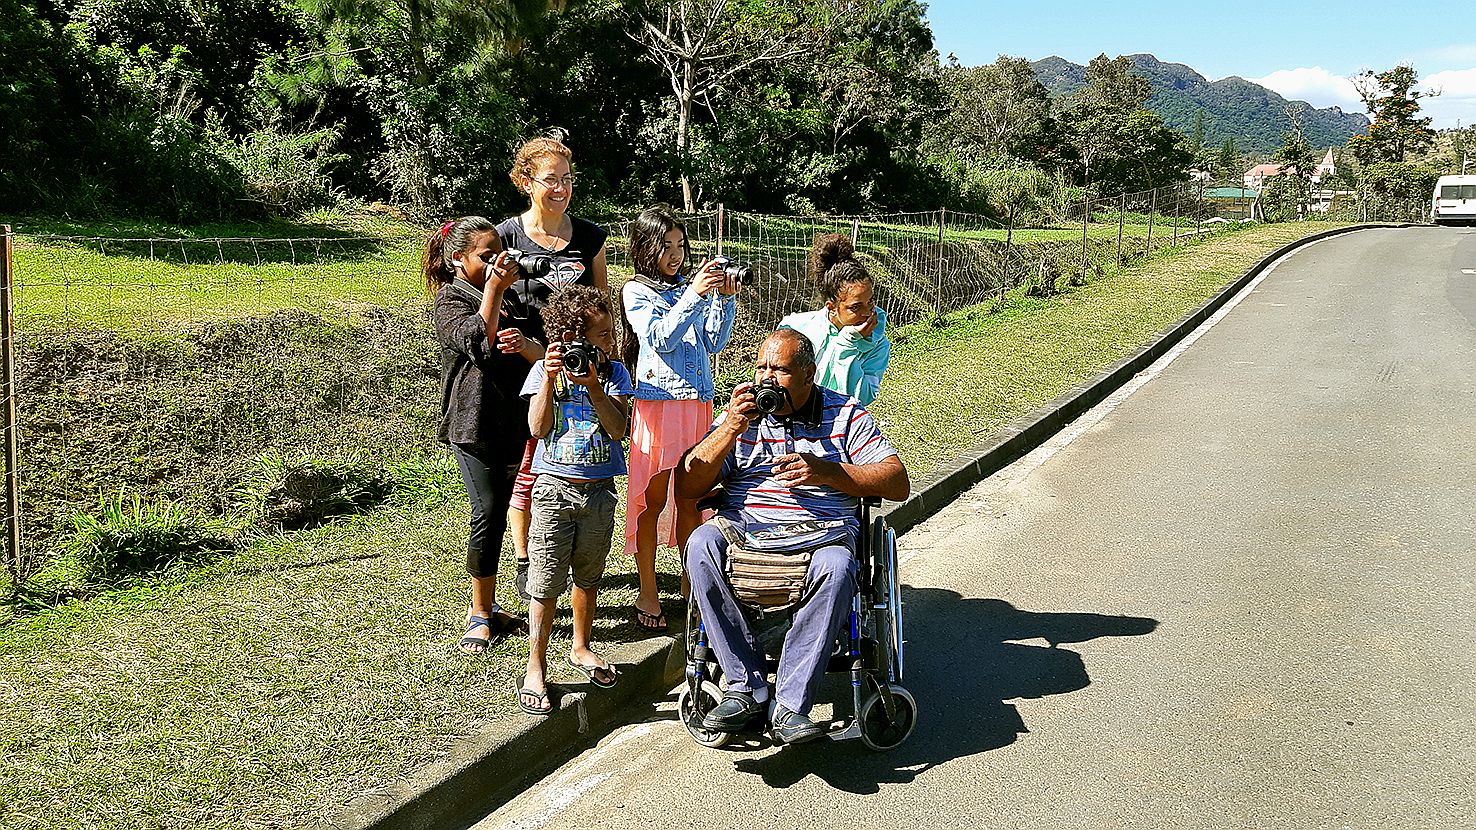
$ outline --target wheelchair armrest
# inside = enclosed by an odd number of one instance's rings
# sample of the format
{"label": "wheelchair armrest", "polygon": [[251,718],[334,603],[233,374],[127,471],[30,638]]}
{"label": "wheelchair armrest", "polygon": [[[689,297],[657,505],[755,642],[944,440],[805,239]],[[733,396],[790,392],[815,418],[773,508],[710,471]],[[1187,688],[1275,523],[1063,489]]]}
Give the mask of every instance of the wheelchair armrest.
{"label": "wheelchair armrest", "polygon": [[697,504],[699,511],[716,510],[722,505],[723,498],[725,494],[725,489],[720,484],[698,500]]}

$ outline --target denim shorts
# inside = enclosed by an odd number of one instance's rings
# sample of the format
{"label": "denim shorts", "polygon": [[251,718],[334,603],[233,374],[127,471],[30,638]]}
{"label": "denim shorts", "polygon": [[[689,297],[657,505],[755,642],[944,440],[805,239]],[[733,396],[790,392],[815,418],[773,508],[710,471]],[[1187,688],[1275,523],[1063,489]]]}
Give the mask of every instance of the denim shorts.
{"label": "denim shorts", "polygon": [[558,597],[567,587],[568,575],[572,569],[574,585],[586,589],[596,587],[603,575],[605,564],[611,545],[617,498],[613,479],[574,482],[549,474],[538,475],[532,490],[527,590],[534,598],[549,599]]}

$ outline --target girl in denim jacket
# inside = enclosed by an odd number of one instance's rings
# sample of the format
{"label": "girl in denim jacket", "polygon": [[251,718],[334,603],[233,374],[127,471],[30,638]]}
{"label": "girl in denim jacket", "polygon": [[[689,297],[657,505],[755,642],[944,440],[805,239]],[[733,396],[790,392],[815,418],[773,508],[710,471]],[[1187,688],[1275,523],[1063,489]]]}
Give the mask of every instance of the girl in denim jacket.
{"label": "girl in denim jacket", "polygon": [[[714,384],[709,357],[729,344],[735,318],[737,282],[713,262],[704,263],[687,282],[680,273],[688,255],[686,232],[669,207],[662,205],[645,210],[630,226],[630,243],[634,277],[622,287],[624,364],[632,368],[636,386],[630,450],[625,542],[637,565],[640,585],[634,611],[635,625],[649,631],[665,631],[668,627],[656,585],[655,556],[658,542],[682,546],[701,519],[695,502],[676,499],[670,493],[671,473],[682,455],[705,435],[713,420]],[[660,533],[662,512],[669,503],[674,504],[675,522],[667,522],[664,535]]]}

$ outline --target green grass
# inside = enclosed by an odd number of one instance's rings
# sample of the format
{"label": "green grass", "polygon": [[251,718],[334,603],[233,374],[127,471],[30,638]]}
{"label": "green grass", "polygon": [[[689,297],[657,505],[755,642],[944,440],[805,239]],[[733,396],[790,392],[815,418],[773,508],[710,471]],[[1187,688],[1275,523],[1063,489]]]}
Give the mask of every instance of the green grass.
{"label": "green grass", "polygon": [[[248,536],[234,554],[200,567],[180,567],[82,599],[25,613],[0,628],[0,824],[8,828],[280,827],[308,824],[362,792],[423,767],[492,720],[516,716],[510,683],[526,658],[526,643],[510,640],[482,658],[465,658],[454,651],[465,609],[464,538],[467,509],[449,466],[440,465],[442,480],[422,490],[454,496],[449,502],[398,491],[379,509],[309,530]],[[875,412],[917,479],[994,430],[1121,357],[1276,247],[1327,225],[1295,224],[1246,228],[1214,235],[1046,300],[1011,292],[1000,312],[981,306],[950,313],[942,326],[920,321],[894,333],[894,359]],[[635,578],[617,535],[594,634],[602,649],[641,636],[627,619]],[[676,559],[667,553],[659,564],[668,608],[677,609]],[[568,619],[563,616],[551,652],[555,657],[568,647]],[[436,477],[433,463],[417,475]]]}

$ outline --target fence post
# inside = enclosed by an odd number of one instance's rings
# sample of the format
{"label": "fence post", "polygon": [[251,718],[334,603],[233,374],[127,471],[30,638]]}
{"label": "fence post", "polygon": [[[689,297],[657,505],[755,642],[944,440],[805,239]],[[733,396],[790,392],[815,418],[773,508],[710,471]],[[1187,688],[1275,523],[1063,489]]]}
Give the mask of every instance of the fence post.
{"label": "fence post", "polygon": [[723,203],[719,203],[717,209],[716,234],[716,246],[715,255],[719,256],[723,255],[724,228],[725,218],[725,207]]}
{"label": "fence post", "polygon": [[1116,261],[1119,268],[1122,263],[1122,248],[1124,228],[1125,214],[1127,203],[1125,191],[1120,197],[1119,218],[1119,224],[1117,236],[1117,246]]}
{"label": "fence post", "polygon": [[859,241],[859,233],[860,227],[859,217],[852,219],[851,239],[853,246],[853,248],[857,246]]}
{"label": "fence post", "polygon": [[1182,187],[1176,184],[1175,189],[1175,211],[1173,227],[1173,244],[1177,245],[1179,232],[1179,228],[1182,212]]}
{"label": "fence post", "polygon": [[944,251],[943,247],[945,231],[946,213],[946,208],[940,208],[938,222],[938,251],[936,269],[935,318],[941,320],[943,316],[943,294],[942,287],[944,262]]}
{"label": "fence post", "polygon": [[1083,285],[1086,283],[1088,272],[1088,228],[1091,212],[1089,195],[1084,194],[1083,203],[1083,227],[1082,242],[1081,281]]}
{"label": "fence post", "polygon": [[0,349],[3,353],[2,365],[3,397],[6,517],[6,564],[12,577],[12,592],[20,592],[22,569],[20,539],[20,511],[18,469],[18,429],[15,390],[15,339],[13,309],[12,229],[10,225],[0,225],[0,281]]}
{"label": "fence post", "polygon": [[1202,232],[1202,228],[1204,204],[1204,179],[1199,179],[1198,200],[1195,207],[1196,221],[1196,236]]}
{"label": "fence post", "polygon": [[1146,244],[1145,255],[1151,255],[1152,234],[1153,228],[1154,218],[1156,211],[1156,189],[1150,190],[1150,209],[1148,217],[1147,237]]}

